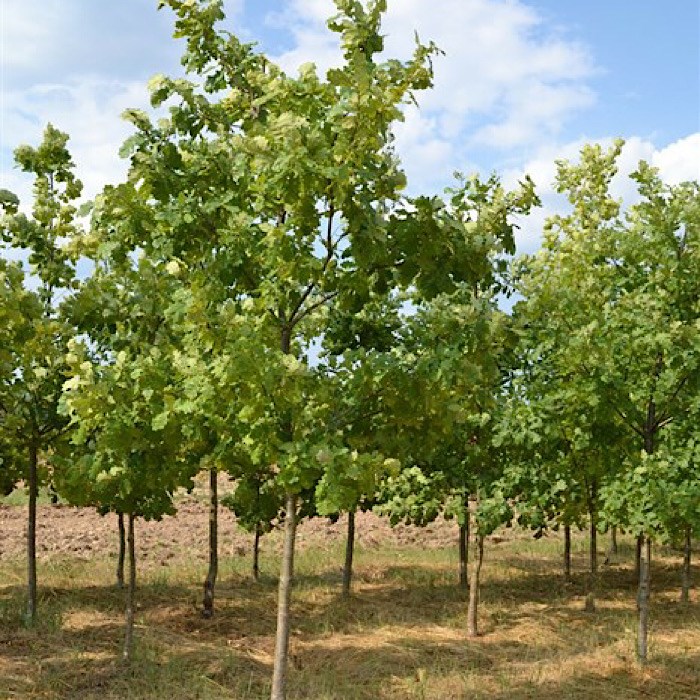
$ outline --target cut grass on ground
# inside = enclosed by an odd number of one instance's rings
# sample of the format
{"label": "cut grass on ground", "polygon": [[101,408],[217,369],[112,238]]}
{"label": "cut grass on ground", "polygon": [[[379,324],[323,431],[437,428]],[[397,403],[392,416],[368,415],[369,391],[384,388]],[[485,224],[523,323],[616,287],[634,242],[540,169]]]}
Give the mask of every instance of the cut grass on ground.
{"label": "cut grass on ground", "polygon": [[[344,601],[340,596],[342,545],[310,546],[299,552],[294,598],[289,700],[487,699],[652,698],[676,700],[700,697],[700,609],[693,591],[691,605],[678,603],[680,556],[660,548],[654,561],[650,663],[642,670],[634,660],[636,620],[632,546],[625,542],[616,564],[602,568],[597,613],[583,613],[585,541],[575,540],[575,579],[570,585],[562,582],[559,537],[552,535],[540,541],[511,537],[500,543],[487,542],[480,613],[481,638],[467,639],[465,594],[457,588],[456,548],[428,549],[417,545],[361,547],[357,553],[353,597]],[[260,583],[250,581],[248,555],[225,559],[221,566],[214,619],[205,621],[198,612],[204,567],[181,551],[164,566],[147,566],[139,578],[136,655],[129,668],[120,663],[123,594],[113,586],[114,560],[44,556],[40,562],[40,620],[33,630],[22,626],[24,563],[16,557],[0,563],[0,698],[145,699],[191,700],[196,698],[250,700],[268,697],[274,639],[277,555],[267,554]]]}

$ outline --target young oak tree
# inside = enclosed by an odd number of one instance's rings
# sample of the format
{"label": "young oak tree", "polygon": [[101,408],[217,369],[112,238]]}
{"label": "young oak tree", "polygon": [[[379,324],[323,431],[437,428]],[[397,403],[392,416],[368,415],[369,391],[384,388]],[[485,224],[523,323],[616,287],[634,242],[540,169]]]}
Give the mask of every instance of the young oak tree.
{"label": "young oak tree", "polygon": [[[410,61],[376,60],[383,47],[379,24],[387,3],[337,0],[338,14],[328,25],[340,35],[345,62],[321,80],[312,64],[302,65],[296,78],[285,74],[260,54],[215,26],[223,16],[221,3],[168,1],[177,16],[176,35],[188,41],[183,63],[190,78],[174,80],[159,75],[152,83],[153,104],[171,103],[169,116],[155,124],[143,113],[131,110],[128,115],[138,129],[124,151],[132,157],[128,182],[107,194],[103,211],[109,245],[121,256],[139,247],[151,260],[183,267],[198,304],[244,319],[234,337],[235,355],[224,336],[212,344],[236,403],[237,433],[266,471],[274,464],[275,479],[284,492],[286,541],[280,582],[277,641],[272,696],[284,698],[289,626],[289,602],[296,523],[302,494],[322,477],[324,448],[334,454],[345,449],[341,432],[329,433],[329,383],[306,362],[311,344],[323,338],[335,311],[361,310],[372,293],[417,286],[425,297],[445,292],[469,277],[477,231],[457,221],[435,198],[400,199],[404,180],[391,146],[391,126],[415,91],[430,87],[432,46],[418,46]],[[121,226],[123,202],[129,202],[134,226]],[[209,349],[192,346],[184,353],[191,358]],[[375,460],[358,460],[371,470]]]}
{"label": "young oak tree", "polygon": [[18,198],[5,191],[0,196],[0,204],[4,213],[0,221],[0,239],[17,253],[28,254],[29,276],[18,267],[2,263],[3,294],[10,293],[10,304],[2,312],[9,324],[4,333],[15,334],[3,351],[0,379],[0,443],[7,445],[5,460],[14,464],[13,471],[24,480],[28,493],[27,555],[27,620],[33,624],[37,613],[36,535],[38,489],[56,451],[60,450],[67,430],[67,421],[57,410],[63,382],[67,376],[65,357],[66,347],[74,332],[65,313],[66,301],[61,305],[61,297],[76,285],[73,256],[66,245],[77,233],[75,200],[81,195],[82,185],[73,172],[74,165],[66,146],[69,137],[49,124],[38,147],[21,146],[15,150],[15,161],[21,170],[34,176],[34,199],[30,216],[20,211]]}
{"label": "young oak tree", "polygon": [[[313,457],[328,440],[322,429],[325,402],[311,399],[321,384],[301,361],[311,340],[321,335],[330,304],[346,298],[362,299],[377,282],[393,283],[400,251],[387,234],[388,215],[404,181],[391,149],[390,124],[401,116],[400,107],[414,91],[429,87],[431,47],[418,46],[414,57],[407,62],[374,60],[383,47],[379,27],[384,1],[368,5],[342,0],[330,28],[340,34],[346,63],[320,80],[313,65],[302,66],[297,77],[287,76],[260,54],[214,26],[223,15],[220,2],[203,3],[171,1],[167,3],[177,14],[176,34],[187,39],[186,70],[203,79],[203,85],[160,77],[152,83],[154,104],[175,100],[169,118],[155,125],[142,113],[130,112],[138,131],[129,144],[132,163],[128,183],[111,194],[109,207],[115,224],[111,241],[125,252],[140,247],[151,260],[180,260],[194,283],[225,307],[227,298],[239,305],[253,327],[247,350],[268,378],[277,380],[272,396],[264,397],[252,382],[240,382],[251,418],[263,404],[259,424],[243,416],[246,430],[264,431],[266,463],[275,464],[286,499],[286,545],[281,580],[273,697],[284,698],[289,625],[289,598],[299,494],[317,478],[320,464]],[[118,199],[130,190],[139,197],[145,225],[120,236]],[[397,220],[395,230],[406,225]]]}
{"label": "young oak tree", "polygon": [[[462,582],[466,584],[466,549],[464,542],[469,520],[468,500],[485,482],[479,481],[482,468],[487,482],[493,478],[493,470],[479,463],[494,447],[491,432],[492,412],[502,399],[502,387],[511,370],[509,357],[513,340],[507,317],[497,309],[496,295],[508,292],[507,256],[514,254],[514,218],[539,203],[529,177],[512,192],[505,191],[496,175],[487,178],[461,178],[458,186],[447,191],[447,202],[441,203],[434,199],[432,205],[450,226],[463,232],[467,255],[458,262],[459,270],[449,270],[446,276],[421,272],[412,295],[417,312],[410,320],[411,332],[405,347],[428,367],[423,391],[440,409],[425,412],[433,422],[422,427],[405,441],[413,446],[411,470],[388,482],[405,492],[408,485],[406,509],[402,508],[400,494],[392,495],[384,508],[396,518],[423,519],[436,516],[444,502],[447,506],[446,513],[457,517],[460,527]],[[430,250],[441,239],[430,235],[430,227],[424,223],[425,231],[416,232],[416,236],[431,239],[423,253],[443,260],[448,251]],[[423,501],[412,487],[420,484],[428,501]],[[435,445],[426,444],[425,433],[438,438]]]}
{"label": "young oak tree", "polygon": [[[672,449],[666,438],[670,424],[683,420],[698,393],[700,380],[699,278],[700,262],[697,182],[671,187],[664,185],[654,170],[642,162],[634,175],[641,201],[623,214],[620,203],[609,194],[622,142],[617,142],[606,154],[599,146],[584,147],[579,164],[560,162],[556,188],[568,196],[572,211],[549,220],[542,250],[531,259],[521,287],[528,304],[536,304],[545,297],[548,310],[541,337],[559,336],[552,350],[558,377],[568,377],[573,398],[580,392],[603,405],[619,429],[627,434],[629,449],[624,468],[600,495],[605,504],[636,482],[654,484],[657,473],[661,476],[663,458],[656,453]],[[639,575],[637,656],[641,663],[647,658],[651,541],[661,534],[659,515],[664,505],[647,498],[626,499],[626,521],[643,542]]]}
{"label": "young oak tree", "polygon": [[72,457],[60,471],[59,492],[73,503],[123,515],[126,520],[128,579],[126,588],[124,660],[129,661],[132,655],[136,576],[135,523],[137,518],[158,519],[175,512],[172,496],[179,487],[191,488],[193,477],[199,469],[197,444],[183,447],[184,426],[171,417],[172,408],[182,393],[173,364],[173,338],[164,309],[179,287],[176,278],[142,257],[137,261],[126,260],[120,265],[100,260],[99,251],[95,255],[96,269],[75,301],[73,313],[83,338],[71,341],[67,357],[71,376],[65,383],[60,409],[71,421],[74,450]]}
{"label": "young oak tree", "polygon": [[547,322],[549,312],[543,296],[537,299],[516,305],[515,322],[519,341],[517,369],[509,385],[510,394],[499,428],[499,440],[510,454],[503,482],[504,489],[516,503],[519,523],[537,530],[536,537],[549,527],[564,527],[564,576],[568,582],[571,578],[571,526],[589,522],[589,571],[586,581],[585,611],[594,612],[598,567],[597,535],[600,527],[601,490],[616,477],[624,457],[625,436],[607,407],[601,403],[594,385],[571,381],[570,374],[555,361],[561,359],[551,350],[558,348],[559,341]]}
{"label": "young oak tree", "polygon": [[[18,418],[11,413],[6,405],[7,398],[4,394],[7,386],[12,382],[19,363],[19,355],[23,346],[32,336],[32,327],[31,320],[39,315],[40,307],[35,295],[24,287],[24,273],[20,262],[11,262],[0,257],[0,384],[3,388],[3,393],[0,397],[0,495],[9,495],[21,479],[25,471],[23,456],[18,450],[13,437],[14,430],[12,423]],[[17,200],[9,193],[3,193],[11,203]]]}

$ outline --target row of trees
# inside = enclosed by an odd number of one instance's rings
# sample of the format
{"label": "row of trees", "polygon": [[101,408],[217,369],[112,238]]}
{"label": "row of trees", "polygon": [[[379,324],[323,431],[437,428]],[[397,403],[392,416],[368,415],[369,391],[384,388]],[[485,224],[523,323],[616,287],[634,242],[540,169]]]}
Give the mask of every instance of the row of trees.
{"label": "row of trees", "polygon": [[[682,538],[686,545],[684,592],[688,596],[691,537],[700,530],[700,433],[700,193],[696,182],[668,188],[645,163],[634,173],[640,200],[625,213],[609,193],[621,145],[584,148],[579,163],[560,163],[557,185],[570,201],[570,214],[549,219],[541,252],[512,262],[514,221],[538,203],[530,180],[508,193],[496,178],[460,178],[444,196],[408,196],[390,131],[406,101],[431,84],[434,46],[417,44],[411,60],[380,60],[383,1],[335,0],[339,12],[328,24],[340,36],[345,62],[322,78],[310,63],[289,77],[254,49],[216,26],[223,17],[221,2],[165,1],[176,15],[176,36],[186,38],[185,78],[155,77],[151,83],[152,105],[167,107],[167,116],[155,122],[143,111],[126,112],[135,129],[122,152],[130,161],[128,178],[95,198],[87,231],[76,224],[80,188],[62,132],[48,126],[41,146],[16,150],[17,165],[35,177],[33,211],[23,213],[14,194],[2,192],[2,236],[9,248],[27,253],[30,270],[0,258],[0,485],[6,492],[21,480],[28,486],[28,619],[36,615],[35,523],[38,486],[45,480],[69,503],[119,513],[129,561],[125,658],[132,648],[135,520],[175,514],[174,495],[204,470],[211,478],[210,565],[205,584],[204,614],[213,615],[217,568],[217,472],[228,472],[237,487],[225,500],[257,539],[277,523],[285,527],[272,698],[285,698],[295,531],[300,518],[350,513],[344,590],[349,593],[355,511],[373,507],[398,520],[425,523],[443,512],[459,521],[464,583],[470,520],[477,538],[468,617],[469,633],[477,633],[478,578],[487,534],[514,520],[537,529],[591,525],[591,569],[587,607],[595,607],[596,532],[619,526],[640,538],[638,658],[646,660],[651,542]],[[509,316],[498,308],[497,297],[516,290],[522,297]],[[91,261],[91,275],[78,280],[75,270],[80,257]]]}

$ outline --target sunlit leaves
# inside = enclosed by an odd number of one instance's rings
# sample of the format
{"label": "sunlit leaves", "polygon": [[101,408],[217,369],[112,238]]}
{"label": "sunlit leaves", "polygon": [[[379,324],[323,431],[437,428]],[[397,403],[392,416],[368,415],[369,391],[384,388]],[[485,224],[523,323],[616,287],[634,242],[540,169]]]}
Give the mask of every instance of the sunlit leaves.
{"label": "sunlit leaves", "polygon": [[[606,152],[596,145],[583,148],[580,163],[559,162],[558,191],[568,194],[571,212],[550,218],[542,251],[521,263],[518,286],[525,299],[518,307],[524,364],[520,382],[540,424],[530,444],[548,444],[553,466],[567,460],[570,473],[590,486],[594,478],[604,485],[602,495],[608,519],[630,525],[638,532],[660,533],[674,511],[656,488],[674,492],[672,473],[681,479],[681,472],[666,467],[684,462],[685,449],[669,428],[686,422],[699,387],[700,370],[698,216],[698,184],[693,182],[671,187],[663,184],[655,170],[642,162],[632,177],[638,184],[640,200],[625,213],[610,193],[610,184],[616,172],[621,142]],[[532,432],[533,421],[521,423],[523,431]]]}

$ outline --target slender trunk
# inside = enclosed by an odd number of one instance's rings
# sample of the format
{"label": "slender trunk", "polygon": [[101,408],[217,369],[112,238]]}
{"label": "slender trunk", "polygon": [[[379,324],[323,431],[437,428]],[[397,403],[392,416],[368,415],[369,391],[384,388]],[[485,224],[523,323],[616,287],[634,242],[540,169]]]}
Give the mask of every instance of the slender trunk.
{"label": "slender trunk", "polygon": [[134,525],[135,517],[133,513],[128,513],[127,547],[128,551],[129,571],[128,584],[126,592],[125,621],[126,625],[124,646],[123,653],[123,660],[128,663],[131,659],[133,646],[133,638],[134,616],[135,604],[134,604],[136,581],[136,563],[135,546]]}
{"label": "slender trunk", "polygon": [[641,664],[645,664],[647,660],[648,644],[648,628],[650,585],[651,543],[651,539],[647,536],[642,538],[643,542],[640,561],[640,571],[638,597],[638,610],[639,614],[638,625],[637,652],[637,659]]}
{"label": "slender trunk", "polygon": [[681,602],[685,603],[689,603],[689,594],[691,582],[691,570],[692,548],[691,536],[692,531],[690,526],[686,526],[685,531],[684,554],[682,577]]}
{"label": "slender trunk", "polygon": [[472,569],[472,574],[469,592],[469,598],[467,622],[467,635],[475,638],[478,634],[478,619],[479,585],[481,569],[483,563],[484,541],[484,534],[477,533],[476,541],[477,547],[477,557]]}
{"label": "slender trunk", "polygon": [[209,536],[209,569],[204,584],[204,591],[202,615],[206,618],[211,618],[214,613],[214,592],[218,570],[218,494],[217,469],[210,469],[209,473],[210,479]]}
{"label": "slender trunk", "polygon": [[585,607],[586,612],[595,612],[595,599],[597,583],[598,566],[597,547],[597,481],[593,478],[588,491],[589,533],[589,569]]}
{"label": "slender trunk", "polygon": [[[639,577],[638,596],[637,600],[638,610],[637,659],[641,665],[646,664],[648,651],[648,629],[650,586],[651,552],[652,550],[651,539],[648,534],[638,535],[637,544],[638,569]],[[652,392],[648,406],[646,423],[644,433],[644,450],[649,457],[655,452],[656,408]],[[658,378],[663,361],[663,357],[660,353],[657,358],[657,369],[655,377]]]}
{"label": "slender trunk", "polygon": [[29,445],[28,500],[27,551],[27,566],[28,596],[26,616],[28,623],[32,624],[36,621],[37,607],[37,581],[36,558],[36,530],[38,483],[38,450],[36,442],[32,440]]}
{"label": "slender trunk", "polygon": [[289,614],[294,562],[294,553],[296,529],[296,513],[298,496],[287,492],[286,501],[285,536],[278,595],[278,607],[276,641],[272,683],[271,700],[286,700],[286,679],[290,626]]}
{"label": "slender trunk", "polygon": [[593,513],[591,513],[590,524],[589,547],[589,568],[588,587],[585,604],[585,612],[595,612],[595,599],[597,583],[598,564],[597,555],[597,528],[596,519]]}
{"label": "slender trunk", "polygon": [[346,545],[345,560],[343,572],[342,594],[344,598],[348,598],[350,595],[351,584],[352,580],[355,533],[355,511],[353,510],[348,512],[348,521]]}
{"label": "slender trunk", "polygon": [[261,527],[260,523],[256,523],[254,539],[253,550],[253,566],[252,571],[254,580],[257,581],[259,580],[259,549],[261,534]]}
{"label": "slender trunk", "polygon": [[618,553],[617,530],[617,526],[611,526],[610,531],[610,544],[605,556],[603,563],[603,565],[607,565],[611,563],[613,559]]}
{"label": "slender trunk", "polygon": [[469,511],[467,511],[465,515],[465,520],[464,524],[460,525],[459,535],[460,579],[460,587],[465,591],[469,589],[468,576],[468,556],[470,517]]}
{"label": "slender trunk", "polygon": [[118,514],[118,524],[119,546],[117,568],[116,576],[117,582],[117,586],[123,589],[125,580],[124,577],[125,551],[126,547],[125,538],[125,533],[124,514],[120,512]]}
{"label": "slender trunk", "polygon": [[571,581],[571,528],[569,524],[564,525],[564,578],[567,583]]}
{"label": "slender trunk", "polygon": [[642,551],[643,541],[644,539],[642,535],[638,535],[636,539],[635,560],[635,576],[636,580],[640,580],[641,565]]}

